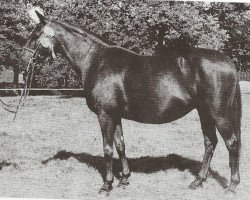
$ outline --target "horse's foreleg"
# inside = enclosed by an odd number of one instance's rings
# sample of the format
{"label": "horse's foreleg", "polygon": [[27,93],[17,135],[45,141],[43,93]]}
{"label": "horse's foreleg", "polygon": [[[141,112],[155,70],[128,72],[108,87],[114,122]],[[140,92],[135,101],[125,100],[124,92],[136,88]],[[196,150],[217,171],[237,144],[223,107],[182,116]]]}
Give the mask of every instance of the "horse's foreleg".
{"label": "horse's foreleg", "polygon": [[104,184],[99,191],[99,193],[101,193],[105,195],[106,196],[108,196],[112,188],[113,178],[114,180],[113,173],[113,145],[115,126],[115,119],[104,111],[100,111],[98,114],[98,118],[101,128],[103,139],[103,145],[104,155],[106,162],[106,177],[104,181]]}
{"label": "horse's foreleg", "polygon": [[118,185],[118,187],[124,187],[129,184],[128,177],[129,179],[130,173],[128,162],[125,153],[125,145],[123,136],[123,132],[121,123],[121,119],[118,120],[117,125],[115,131],[114,138],[116,149],[121,160],[122,164],[122,176],[120,181]]}
{"label": "horse's foreleg", "polygon": [[192,182],[189,187],[191,189],[195,189],[202,186],[202,182],[205,180],[206,180],[212,157],[213,157],[213,154],[218,141],[217,139],[216,132],[215,124],[213,120],[204,112],[198,111],[199,113],[201,124],[202,131],[204,136],[205,153],[204,155],[201,169],[195,181]]}

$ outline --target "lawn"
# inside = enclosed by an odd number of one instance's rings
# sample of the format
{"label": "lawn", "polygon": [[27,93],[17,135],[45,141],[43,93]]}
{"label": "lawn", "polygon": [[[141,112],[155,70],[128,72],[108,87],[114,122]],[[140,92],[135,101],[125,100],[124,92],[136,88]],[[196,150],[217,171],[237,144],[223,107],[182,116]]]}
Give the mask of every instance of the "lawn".
{"label": "lawn", "polygon": [[[96,116],[87,107],[84,98],[65,98],[54,96],[29,96],[26,101],[24,108],[20,112],[15,122],[12,121],[13,115],[0,108],[0,117],[1,121],[0,130],[0,197],[68,198],[97,199],[98,191],[103,183],[104,165],[101,133]],[[188,199],[192,200],[201,199],[233,199],[248,200],[250,193],[250,113],[250,84],[246,82],[241,82],[243,106],[242,132],[241,173],[241,182],[236,191],[236,195],[231,194],[225,195],[224,191],[230,179],[230,171],[228,163],[228,152],[219,134],[218,135],[219,141],[211,165],[210,175],[202,188],[192,191],[187,186],[193,181],[200,168],[204,151],[203,138],[200,127],[199,119],[196,111],[193,111],[184,117],[172,123],[160,125],[141,124],[133,121],[123,120],[124,135],[126,146],[126,151],[132,173],[131,172],[130,185],[125,189],[119,189],[115,187],[118,183],[117,177],[114,181],[114,187],[108,199],[172,199],[179,200]],[[5,102],[16,104],[18,101],[18,97],[2,97]],[[120,164],[115,153],[114,169],[117,173],[120,169]]]}

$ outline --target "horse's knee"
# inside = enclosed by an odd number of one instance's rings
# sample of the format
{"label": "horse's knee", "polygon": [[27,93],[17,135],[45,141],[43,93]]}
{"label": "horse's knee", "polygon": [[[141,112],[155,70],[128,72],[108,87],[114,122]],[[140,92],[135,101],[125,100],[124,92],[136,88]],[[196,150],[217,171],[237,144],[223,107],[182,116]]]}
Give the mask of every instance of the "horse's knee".
{"label": "horse's knee", "polygon": [[218,140],[216,136],[212,139],[209,139],[206,135],[204,138],[204,144],[207,149],[207,150],[211,151],[214,150],[218,142]]}
{"label": "horse's knee", "polygon": [[125,146],[123,142],[121,141],[119,141],[115,143],[117,151],[123,151],[125,148]]}
{"label": "horse's knee", "polygon": [[231,123],[229,119],[224,117],[220,117],[216,119],[216,125],[220,133],[223,134],[223,133],[231,130],[232,132],[232,127]]}
{"label": "horse's knee", "polygon": [[113,155],[113,148],[110,146],[105,146],[104,149],[104,156],[107,157],[112,157]]}
{"label": "horse's knee", "polygon": [[118,152],[123,152],[125,150],[125,146],[123,136],[118,136],[120,135],[116,136],[115,137],[115,146]]}

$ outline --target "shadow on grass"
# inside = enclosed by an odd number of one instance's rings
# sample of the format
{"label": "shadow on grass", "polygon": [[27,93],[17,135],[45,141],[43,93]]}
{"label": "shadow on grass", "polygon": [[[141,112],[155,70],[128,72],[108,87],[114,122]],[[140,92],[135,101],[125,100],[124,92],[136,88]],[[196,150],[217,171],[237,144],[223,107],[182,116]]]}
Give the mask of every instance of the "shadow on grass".
{"label": "shadow on grass", "polygon": [[[128,158],[128,161],[131,172],[152,173],[164,170],[173,169],[177,169],[180,171],[189,170],[191,174],[195,176],[198,174],[201,167],[201,162],[190,159],[179,155],[174,154],[170,154],[164,157],[148,157],[132,158]],[[84,163],[96,169],[101,175],[104,180],[105,173],[105,161],[103,157],[99,156],[95,156],[85,153],[81,153],[77,154],[69,152],[62,150],[52,157],[42,162],[42,164],[46,164],[52,160],[60,159],[61,160],[66,160],[71,157],[76,158],[79,162]],[[216,180],[223,188],[227,188],[227,182],[226,178],[222,177],[219,173],[211,169],[210,168],[209,172],[212,178]],[[119,159],[114,159],[113,169],[115,178],[120,178],[120,173],[122,169],[121,163]]]}
{"label": "shadow on grass", "polygon": [[0,171],[5,167],[13,166],[15,169],[20,169],[20,167],[15,163],[11,163],[6,161],[2,161],[1,163],[0,161]]}
{"label": "shadow on grass", "polygon": [[5,161],[1,161],[3,162],[0,162],[0,169],[1,171],[3,167],[6,167],[11,165],[12,164]]}

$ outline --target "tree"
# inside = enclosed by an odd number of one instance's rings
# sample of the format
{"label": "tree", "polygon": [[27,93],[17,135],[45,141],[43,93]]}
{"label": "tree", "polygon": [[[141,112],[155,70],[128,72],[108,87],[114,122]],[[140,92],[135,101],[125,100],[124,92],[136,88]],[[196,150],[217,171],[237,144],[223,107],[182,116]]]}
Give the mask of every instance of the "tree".
{"label": "tree", "polygon": [[219,19],[220,27],[227,31],[227,33],[229,36],[228,40],[226,41],[223,49],[222,50],[229,55],[236,61],[237,65],[241,70],[245,71],[247,67],[246,63],[250,61],[250,45],[249,47],[250,41],[249,37],[250,27],[250,4],[242,3],[211,3],[204,12],[207,14],[211,14],[213,17],[217,17]]}
{"label": "tree", "polygon": [[88,0],[84,1],[74,0],[70,1],[66,0],[59,0],[54,3],[50,1],[46,1],[42,4],[49,15],[58,20],[64,19],[68,22],[82,26],[98,34],[111,41],[113,41],[118,45],[128,48],[142,54],[153,54],[155,47],[158,43],[167,43],[172,40],[187,34],[196,46],[219,49],[223,46],[228,37],[225,30],[220,27],[219,20],[211,15],[199,12],[203,8],[205,3],[189,2],[181,2],[133,0],[127,1],[113,1],[109,0],[103,1],[94,1]]}
{"label": "tree", "polygon": [[80,86],[81,86],[81,81],[79,76],[72,68],[65,59],[59,58],[58,59],[51,64],[52,65],[46,64],[37,64],[36,67],[35,79],[34,84],[36,84],[32,86],[36,87],[40,87],[45,88],[47,87],[52,88],[76,88]]}
{"label": "tree", "polygon": [[0,39],[1,43],[0,48],[0,65],[5,67],[9,69],[12,68],[14,73],[13,83],[17,84],[18,82],[19,67],[18,62],[19,62],[18,55],[20,51],[21,46],[25,43],[25,37],[27,34],[30,26],[26,17],[25,16],[25,5],[21,1],[13,0],[9,0],[7,1],[1,2],[1,6],[0,11],[1,15],[0,28],[1,26],[0,33]]}

